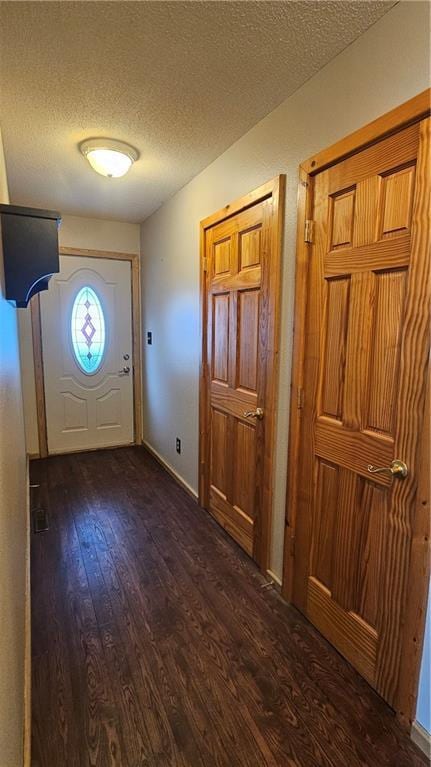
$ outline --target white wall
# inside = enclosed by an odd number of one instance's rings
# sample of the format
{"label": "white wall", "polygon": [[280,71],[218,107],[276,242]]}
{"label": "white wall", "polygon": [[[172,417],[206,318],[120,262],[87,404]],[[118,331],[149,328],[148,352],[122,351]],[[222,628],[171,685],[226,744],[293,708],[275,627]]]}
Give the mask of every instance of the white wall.
{"label": "white wall", "polygon": [[[131,253],[140,253],[140,234],[139,225],[120,222],[84,218],[64,215],[62,219],[62,223],[59,232],[59,245],[65,247]],[[19,330],[20,340],[26,443],[27,452],[31,455],[37,455],[39,451],[37,424],[36,403],[31,324],[31,318],[29,310],[19,310]]]}
{"label": "white wall", "polygon": [[37,421],[37,412],[33,355],[32,331],[31,320],[31,310],[28,308],[17,310],[19,331],[22,389],[24,408],[25,436],[27,453],[31,456],[36,456],[39,451]]}
{"label": "white wall", "polygon": [[427,732],[431,734],[431,588],[428,597],[428,603],[424,641],[417,705],[416,720]]}
{"label": "white wall", "polygon": [[[282,570],[290,369],[291,362],[297,181],[297,168],[301,161],[425,89],[429,84],[429,7],[427,3],[400,2],[361,37],[237,142],[148,219],[142,225],[141,240],[142,256],[143,330],[153,330],[153,346],[144,346],[144,438],[190,486],[197,490],[198,468],[198,382],[200,341],[199,332],[199,223],[201,219],[278,174],[287,172],[287,194],[283,282],[280,384],[271,569],[280,578]],[[183,451],[180,456],[175,453],[175,436],[182,438]]]}
{"label": "white wall", "polygon": [[[23,758],[24,680],[27,532],[26,509],[26,465],[17,323],[17,310],[4,297],[3,256],[0,243],[0,763],[1,767],[21,767]],[[2,143],[0,133],[0,203],[9,202]]]}
{"label": "white wall", "polygon": [[94,219],[64,215],[59,232],[59,246],[78,248],[121,252],[138,254],[140,250],[140,238],[139,225],[115,221]]}

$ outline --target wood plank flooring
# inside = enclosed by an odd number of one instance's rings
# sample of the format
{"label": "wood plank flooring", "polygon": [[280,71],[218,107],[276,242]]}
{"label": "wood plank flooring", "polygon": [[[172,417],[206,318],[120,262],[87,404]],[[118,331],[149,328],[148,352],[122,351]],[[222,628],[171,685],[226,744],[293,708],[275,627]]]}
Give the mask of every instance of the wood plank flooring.
{"label": "wood plank flooring", "polygon": [[340,767],[416,767],[427,762],[396,723],[393,713],[360,677],[295,609],[285,604],[274,589],[262,589],[264,580],[254,564],[199,506],[174,481],[142,447],[49,458],[31,463],[31,480],[42,485],[33,495],[33,506],[42,505],[49,511],[50,530],[32,536],[32,712],[32,767]]}

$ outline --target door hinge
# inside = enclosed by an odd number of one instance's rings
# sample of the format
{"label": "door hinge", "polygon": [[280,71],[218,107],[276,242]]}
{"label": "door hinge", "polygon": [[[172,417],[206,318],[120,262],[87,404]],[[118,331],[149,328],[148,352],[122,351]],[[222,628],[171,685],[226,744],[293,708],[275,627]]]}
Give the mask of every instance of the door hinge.
{"label": "door hinge", "polygon": [[302,387],[298,387],[297,392],[297,407],[298,409],[302,409],[304,404],[304,391]]}
{"label": "door hinge", "polygon": [[307,243],[313,243],[314,241],[314,221],[310,219],[305,220],[304,237],[304,241]]}
{"label": "door hinge", "polygon": [[203,257],[203,271],[206,272],[208,271],[208,257]]}

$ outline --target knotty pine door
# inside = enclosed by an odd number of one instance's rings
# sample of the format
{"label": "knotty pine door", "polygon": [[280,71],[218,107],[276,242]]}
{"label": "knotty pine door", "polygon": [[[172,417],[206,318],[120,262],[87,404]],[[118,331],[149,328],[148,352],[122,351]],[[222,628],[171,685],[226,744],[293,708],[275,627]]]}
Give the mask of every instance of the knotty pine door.
{"label": "knotty pine door", "polygon": [[256,192],[257,201],[245,209],[205,229],[204,316],[204,411],[201,415],[201,465],[203,484],[201,503],[244,549],[264,567],[267,555],[271,496],[275,374],[277,359],[277,319],[279,284],[279,236],[280,228],[279,187],[282,177],[262,188],[262,200]]}
{"label": "knotty pine door", "polygon": [[[430,298],[429,248],[430,244],[430,123],[425,119],[316,174],[314,178],[314,244],[310,250],[303,369],[303,404],[300,441],[295,554],[294,602],[391,705],[395,700],[400,663],[402,626],[416,501],[420,435],[423,419],[430,417],[424,410],[429,344]],[[372,474],[369,467],[389,467],[395,458],[407,463],[408,477],[393,476],[387,471]]]}

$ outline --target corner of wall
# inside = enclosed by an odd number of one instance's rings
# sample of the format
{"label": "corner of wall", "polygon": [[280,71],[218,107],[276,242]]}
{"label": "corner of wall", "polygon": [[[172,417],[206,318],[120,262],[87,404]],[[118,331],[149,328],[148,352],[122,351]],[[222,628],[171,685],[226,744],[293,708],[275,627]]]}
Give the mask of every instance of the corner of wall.
{"label": "corner of wall", "polygon": [[[0,247],[0,326],[2,330],[0,338],[0,569],[0,623],[2,627],[0,638],[0,764],[4,767],[17,767],[23,763],[23,738],[25,715],[25,637],[28,630],[28,513],[26,499],[27,479],[17,315],[17,310],[4,297],[3,255]],[[0,133],[0,201],[9,203],[5,162]]]}

